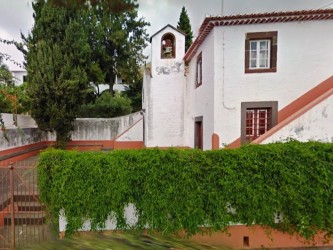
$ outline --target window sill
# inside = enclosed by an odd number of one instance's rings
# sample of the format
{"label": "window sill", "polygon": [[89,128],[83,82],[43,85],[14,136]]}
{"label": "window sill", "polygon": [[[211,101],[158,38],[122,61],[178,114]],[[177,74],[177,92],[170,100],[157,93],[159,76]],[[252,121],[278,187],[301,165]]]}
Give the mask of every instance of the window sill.
{"label": "window sill", "polygon": [[277,72],[277,68],[270,68],[266,69],[245,69],[245,73],[272,73]]}

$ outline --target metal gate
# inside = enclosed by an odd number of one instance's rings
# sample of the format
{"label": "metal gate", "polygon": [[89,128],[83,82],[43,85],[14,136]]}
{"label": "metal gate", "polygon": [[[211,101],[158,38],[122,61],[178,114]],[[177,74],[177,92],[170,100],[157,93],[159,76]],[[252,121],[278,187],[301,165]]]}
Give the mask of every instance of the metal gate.
{"label": "metal gate", "polygon": [[16,246],[22,247],[32,243],[40,242],[49,238],[49,229],[45,222],[45,212],[42,205],[39,201],[39,196],[37,186],[37,172],[35,164],[31,166],[27,166],[21,163],[10,164],[7,166],[0,165],[0,249],[12,249]]}

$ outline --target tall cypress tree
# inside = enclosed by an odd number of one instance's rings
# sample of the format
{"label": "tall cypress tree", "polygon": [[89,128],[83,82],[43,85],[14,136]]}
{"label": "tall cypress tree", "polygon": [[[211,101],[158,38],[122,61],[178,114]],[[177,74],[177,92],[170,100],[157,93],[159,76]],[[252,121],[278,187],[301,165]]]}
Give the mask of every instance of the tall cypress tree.
{"label": "tall cypress tree", "polygon": [[193,35],[191,26],[189,18],[186,10],[184,6],[183,6],[181,11],[180,16],[178,23],[177,28],[178,29],[182,31],[186,34],[185,43],[185,51],[187,51],[191,45],[192,43]]}
{"label": "tall cypress tree", "polygon": [[[140,68],[145,58],[142,53],[148,42],[148,35],[145,28],[150,24],[142,18],[138,18],[138,7],[137,0],[65,0],[48,0],[48,2],[54,6],[63,7],[77,11],[87,10],[89,14],[82,19],[83,25],[89,34],[89,43],[92,50],[92,60],[94,64],[91,71],[88,74],[89,79],[97,85],[101,83],[105,83],[109,84],[109,92],[113,95],[113,87],[116,75],[129,85],[133,85],[140,80]],[[46,0],[37,0],[41,2]]]}
{"label": "tall cypress tree", "polygon": [[[70,1],[54,0],[50,1],[38,0],[33,5],[35,23],[31,32],[27,37],[23,37],[24,45],[21,51],[25,54],[28,77],[28,94],[32,100],[31,115],[36,121],[40,129],[47,131],[55,131],[57,135],[57,143],[60,147],[70,138],[74,120],[77,116],[81,105],[85,103],[87,93],[91,92],[91,82],[98,83],[109,83],[112,91],[115,74],[119,74],[130,85],[139,78],[139,64],[144,58],[141,52],[146,45],[147,37],[145,27],[149,24],[142,19],[137,19],[135,0],[116,0],[124,3],[120,10],[113,0],[103,0],[99,1],[87,0],[74,0]],[[71,4],[62,6],[62,2]],[[88,8],[84,3],[91,3]]]}
{"label": "tall cypress tree", "polygon": [[45,131],[56,132],[57,146],[63,146],[70,138],[70,133],[73,129],[73,122],[76,117],[80,105],[84,103],[86,95],[89,89],[89,83],[86,72],[90,65],[90,61],[91,50],[88,41],[88,36],[80,22],[81,18],[85,14],[84,11],[77,12],[63,7],[56,7],[43,0],[33,4],[35,23],[30,34],[25,40],[27,44],[28,51],[26,55],[27,65],[28,89],[28,94],[32,100],[31,113],[32,117],[36,120],[39,128]]}

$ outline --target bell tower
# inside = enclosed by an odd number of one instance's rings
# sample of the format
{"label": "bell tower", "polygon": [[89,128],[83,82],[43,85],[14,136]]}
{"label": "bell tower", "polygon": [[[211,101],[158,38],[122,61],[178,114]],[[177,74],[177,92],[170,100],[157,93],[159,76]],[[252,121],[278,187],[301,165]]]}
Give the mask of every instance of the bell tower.
{"label": "bell tower", "polygon": [[169,24],[156,33],[150,38],[151,48],[151,62],[145,70],[143,88],[143,107],[145,110],[145,145],[148,147],[160,147],[183,146],[184,126],[184,91],[186,80],[184,73],[184,63],[183,58],[185,54],[185,34]]}

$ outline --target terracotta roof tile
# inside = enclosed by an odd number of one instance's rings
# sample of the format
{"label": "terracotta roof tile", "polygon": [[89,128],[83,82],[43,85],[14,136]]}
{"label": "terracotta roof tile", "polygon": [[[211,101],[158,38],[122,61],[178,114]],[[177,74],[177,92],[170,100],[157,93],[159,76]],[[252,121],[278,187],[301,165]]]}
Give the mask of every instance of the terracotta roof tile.
{"label": "terracotta roof tile", "polygon": [[184,56],[185,61],[189,62],[197,51],[199,47],[208,35],[212,29],[216,26],[230,26],[234,25],[257,24],[269,23],[288,22],[300,21],[315,20],[326,20],[333,19],[333,9],[318,9],[316,10],[309,10],[297,11],[283,12],[261,13],[255,14],[233,15],[229,16],[209,17],[205,18],[199,30],[198,36]]}

